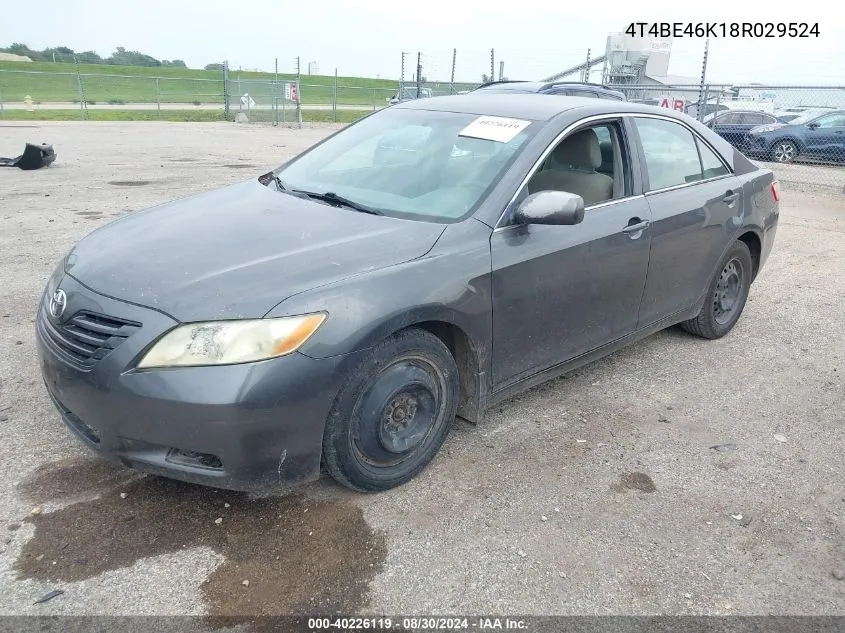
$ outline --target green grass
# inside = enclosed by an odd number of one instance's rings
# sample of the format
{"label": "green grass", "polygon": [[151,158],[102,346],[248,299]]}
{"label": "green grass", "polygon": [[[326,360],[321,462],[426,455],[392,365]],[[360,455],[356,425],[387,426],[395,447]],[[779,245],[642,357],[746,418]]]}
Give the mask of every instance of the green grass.
{"label": "green grass", "polygon": [[[158,121],[181,122],[207,122],[224,120],[223,110],[115,110],[88,110],[87,115],[89,121]],[[37,110],[33,112],[22,110],[4,110],[0,116],[0,120],[13,121],[81,121],[83,116],[80,109],[68,109],[66,110]],[[302,118],[304,123],[323,122],[334,122],[332,110],[302,110]],[[342,123],[352,122],[370,113],[372,110],[337,110],[337,122]],[[252,121],[261,122],[272,122],[272,111],[262,111],[260,119],[254,116]],[[282,121],[282,112],[279,112],[280,123],[289,124],[295,121],[293,109],[285,112],[286,120]]]}
{"label": "green grass", "polygon": [[[158,100],[164,103],[223,103],[223,72],[172,68],[155,68],[101,65],[79,65],[86,100],[103,102],[118,100],[128,103],[154,103]],[[0,62],[0,97],[5,101],[22,101],[27,95],[40,102],[72,102],[81,98],[74,64],[41,62],[26,63],[14,62]],[[362,105],[382,104],[397,90],[398,82],[391,80],[350,77],[338,77],[337,102],[341,104]],[[247,92],[259,103],[270,103],[274,94],[283,95],[283,86],[274,86],[275,76],[271,73],[244,72],[233,70],[229,73],[231,100],[236,101],[239,96]],[[332,102],[335,80],[333,76],[301,76],[301,101],[305,104],[326,104]],[[279,83],[295,80],[295,76],[288,74],[279,74]]]}

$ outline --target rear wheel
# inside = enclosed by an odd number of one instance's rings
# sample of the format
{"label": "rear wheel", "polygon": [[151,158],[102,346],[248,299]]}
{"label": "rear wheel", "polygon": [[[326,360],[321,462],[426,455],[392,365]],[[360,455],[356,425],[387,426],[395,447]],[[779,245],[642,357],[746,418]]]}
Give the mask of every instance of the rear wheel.
{"label": "rear wheel", "polygon": [[772,146],[772,158],[775,162],[784,163],[791,163],[797,158],[799,151],[795,143],[790,140],[779,140]]}
{"label": "rear wheel", "polygon": [[747,245],[738,240],[723,258],[709,287],[707,297],[699,313],[694,319],[681,323],[681,327],[689,332],[708,339],[717,339],[728,333],[737,322],[744,308],[749,292],[752,276],[752,258]]}
{"label": "rear wheel", "polygon": [[434,335],[422,329],[409,329],[394,335],[374,347],[368,357],[353,371],[338,397],[328,421],[323,443],[323,461],[327,470],[338,483],[360,491],[380,491],[402,485],[417,475],[434,457],[447,436],[455,418],[459,395],[459,382],[457,366],[447,347]]}

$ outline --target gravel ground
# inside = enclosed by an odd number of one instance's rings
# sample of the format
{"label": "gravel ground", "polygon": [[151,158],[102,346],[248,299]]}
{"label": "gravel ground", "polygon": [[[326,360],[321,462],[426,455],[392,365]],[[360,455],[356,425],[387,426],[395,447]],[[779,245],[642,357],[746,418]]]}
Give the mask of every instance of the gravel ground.
{"label": "gravel ground", "polygon": [[[0,614],[210,614],[304,613],[334,609],[347,613],[696,614],[845,614],[845,433],[843,429],[845,353],[845,196],[812,194],[784,187],[781,221],[774,253],[755,285],[742,320],[727,338],[709,343],[671,329],[494,408],[481,426],[458,425],[431,467],[404,488],[377,495],[357,495],[323,479],[284,496],[259,498],[136,475],[92,457],[64,430],[42,387],[35,356],[33,315],[44,283],[59,257],[88,231],[128,211],[256,175],[323,137],[328,128],[290,129],[220,124],[46,123],[36,126],[0,124],[0,154],[15,154],[26,140],[53,142],[59,155],[53,167],[39,171],[0,170],[0,435]],[[65,592],[47,603],[32,604],[51,589]]]}

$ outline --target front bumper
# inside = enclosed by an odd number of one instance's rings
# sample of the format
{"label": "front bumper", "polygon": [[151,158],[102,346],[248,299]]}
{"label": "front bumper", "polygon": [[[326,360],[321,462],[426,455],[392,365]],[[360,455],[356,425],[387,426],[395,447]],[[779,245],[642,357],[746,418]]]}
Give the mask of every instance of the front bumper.
{"label": "front bumper", "polygon": [[746,134],[739,145],[739,148],[742,153],[748,156],[761,157],[768,157],[771,149],[771,143],[770,139],[760,136],[754,136]]}
{"label": "front bumper", "polygon": [[[237,365],[137,371],[133,368],[145,348],[177,322],[160,312],[118,301],[92,292],[68,275],[59,283],[68,298],[64,314],[59,320],[50,316],[43,299],[37,314],[37,346],[45,385],[63,420],[82,442],[101,455],[135,469],[195,483],[237,490],[275,490],[318,478],[323,430],[346,366],[356,360],[355,354],[318,360],[297,353],[265,361]],[[138,325],[126,339],[109,339],[114,348],[96,352],[94,360],[82,361],[55,335],[78,314],[101,315]]]}

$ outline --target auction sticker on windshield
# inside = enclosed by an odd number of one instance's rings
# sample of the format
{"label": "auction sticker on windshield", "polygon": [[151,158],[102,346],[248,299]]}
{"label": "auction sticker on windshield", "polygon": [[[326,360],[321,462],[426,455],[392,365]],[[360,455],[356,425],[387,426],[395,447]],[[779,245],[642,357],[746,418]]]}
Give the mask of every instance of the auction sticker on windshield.
{"label": "auction sticker on windshield", "polygon": [[510,142],[516,135],[530,124],[530,121],[508,118],[489,116],[481,116],[465,127],[459,134],[459,136],[475,138],[494,141],[504,143]]}

